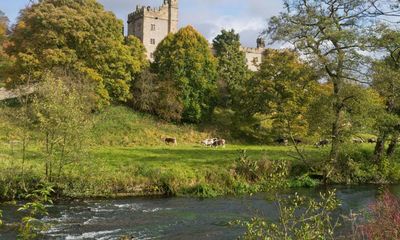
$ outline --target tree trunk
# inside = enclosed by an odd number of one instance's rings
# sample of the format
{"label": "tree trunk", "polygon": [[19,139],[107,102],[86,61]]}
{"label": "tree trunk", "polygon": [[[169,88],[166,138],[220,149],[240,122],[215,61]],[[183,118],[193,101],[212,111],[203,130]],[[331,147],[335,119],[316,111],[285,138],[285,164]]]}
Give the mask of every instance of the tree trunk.
{"label": "tree trunk", "polygon": [[385,149],[385,145],[387,138],[387,134],[381,134],[381,135],[377,140],[376,146],[375,147],[374,156],[374,160],[376,164],[380,164],[382,162],[384,154]]}
{"label": "tree trunk", "polygon": [[395,132],[397,133],[393,134],[391,141],[387,150],[387,157],[389,157],[389,158],[393,156],[396,149],[398,143],[398,139],[400,134],[399,132]]}
{"label": "tree trunk", "polygon": [[338,167],[338,163],[340,151],[341,143],[341,133],[340,131],[342,120],[343,111],[342,106],[342,102],[340,98],[340,93],[342,86],[341,79],[337,77],[333,79],[334,90],[333,94],[334,100],[333,107],[333,111],[335,114],[335,118],[332,124],[332,142],[330,156],[330,161],[325,173],[324,172],[325,182],[329,179],[332,170]]}
{"label": "tree trunk", "polygon": [[332,164],[337,164],[338,162],[339,155],[340,151],[340,139],[341,141],[340,131],[342,119],[343,112],[342,108],[342,104],[340,100],[339,94],[340,88],[339,84],[335,84],[334,91],[335,102],[334,102],[333,106],[335,115],[335,119],[333,123],[332,124],[332,145],[330,155],[330,160]]}

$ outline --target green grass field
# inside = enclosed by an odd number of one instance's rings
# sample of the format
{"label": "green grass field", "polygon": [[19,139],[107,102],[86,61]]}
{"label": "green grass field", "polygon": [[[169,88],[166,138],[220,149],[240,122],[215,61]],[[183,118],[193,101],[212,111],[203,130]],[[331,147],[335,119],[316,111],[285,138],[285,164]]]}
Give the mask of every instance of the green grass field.
{"label": "green grass field", "polygon": [[[295,153],[293,147],[275,146],[257,146],[229,145],[225,148],[207,148],[200,145],[167,146],[161,144],[157,146],[141,147],[102,147],[98,146],[90,148],[81,161],[69,164],[65,167],[63,178],[57,180],[63,196],[80,197],[152,195],[165,193],[165,184],[169,190],[179,195],[188,195],[198,194],[193,189],[206,187],[212,189],[211,195],[233,194],[257,191],[261,188],[257,183],[248,181],[232,173],[240,150],[247,150],[248,157],[255,160],[284,160],[293,161]],[[10,147],[3,144],[0,154],[3,158],[1,168],[2,172],[7,174],[2,174],[3,182],[20,174],[22,161],[21,156],[18,152],[18,147],[14,147],[14,154],[12,154]],[[32,148],[28,155],[28,160],[25,164],[25,174],[36,179],[43,179],[45,170],[43,158]],[[317,162],[326,157],[329,149],[318,149],[311,147],[306,147],[307,156]]]}
{"label": "green grass field", "polygon": [[[236,145],[228,141],[226,148],[209,148],[199,145],[202,139],[215,136],[213,132],[206,132],[193,125],[178,125],[162,122],[153,117],[135,112],[125,107],[111,107],[95,117],[95,125],[91,132],[91,139],[86,151],[80,156],[78,161],[69,163],[65,167],[62,175],[58,177],[57,166],[53,167],[57,190],[61,196],[76,197],[124,196],[164,194],[211,196],[227,194],[236,194],[263,191],[269,182],[249,180],[235,172],[235,160],[238,159],[240,150],[246,150],[249,158],[258,161],[286,161],[292,164],[292,170],[296,170],[302,163],[295,159],[296,154],[292,146],[270,146]],[[40,149],[44,144],[35,140],[35,134],[29,145],[26,161],[22,164],[21,146],[17,142],[13,147],[9,144],[12,139],[14,130],[12,123],[0,120],[0,198],[7,199],[17,198],[37,187],[39,183],[45,181],[45,156],[41,155]],[[323,148],[319,149],[311,146],[302,146],[309,161],[313,163],[321,163],[326,160],[329,153],[329,148]],[[348,150],[352,152],[355,159],[368,159],[373,149],[373,145],[364,144],[351,146]],[[162,142],[161,137],[177,137],[179,146],[167,146]],[[360,165],[355,165],[355,169],[361,173],[370,176],[369,169],[360,169]],[[264,171],[268,174],[268,169]]]}

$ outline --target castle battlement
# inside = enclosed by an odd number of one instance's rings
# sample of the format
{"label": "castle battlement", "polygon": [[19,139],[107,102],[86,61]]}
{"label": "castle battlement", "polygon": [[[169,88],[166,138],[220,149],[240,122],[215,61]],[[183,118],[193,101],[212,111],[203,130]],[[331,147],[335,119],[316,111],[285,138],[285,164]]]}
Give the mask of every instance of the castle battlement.
{"label": "castle battlement", "polygon": [[136,6],[136,10],[128,15],[128,22],[131,22],[131,20],[133,21],[134,19],[139,17],[143,17],[147,14],[153,15],[158,13],[169,9],[169,2],[165,0],[161,6],[159,7],[144,6],[138,5]]}
{"label": "castle battlement", "polygon": [[153,58],[153,53],[160,42],[170,33],[174,33],[178,31],[178,0],[164,0],[161,6],[157,7],[144,6],[138,5],[136,6],[136,10],[128,15],[128,35],[133,35],[139,38],[142,42],[146,48],[148,57],[151,61]]}
{"label": "castle battlement", "polygon": [[265,48],[259,48],[243,47],[242,45],[241,50],[244,52],[248,53],[261,54],[265,51]]}

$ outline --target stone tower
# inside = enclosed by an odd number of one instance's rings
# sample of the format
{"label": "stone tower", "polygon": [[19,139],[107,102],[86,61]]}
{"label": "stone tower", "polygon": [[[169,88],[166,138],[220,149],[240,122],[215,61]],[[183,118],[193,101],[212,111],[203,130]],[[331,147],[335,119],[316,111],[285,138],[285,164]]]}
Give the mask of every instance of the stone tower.
{"label": "stone tower", "polygon": [[178,0],[164,0],[164,5],[166,1],[168,1],[169,11],[169,32],[176,33],[178,30],[178,20],[179,22],[178,13]]}
{"label": "stone tower", "polygon": [[176,33],[178,30],[178,0],[164,0],[162,5],[157,8],[153,8],[149,6],[136,6],[136,11],[128,15],[128,35],[133,35],[137,37],[141,40],[145,47],[147,51],[148,60],[153,61],[153,54],[158,44],[170,33]]}

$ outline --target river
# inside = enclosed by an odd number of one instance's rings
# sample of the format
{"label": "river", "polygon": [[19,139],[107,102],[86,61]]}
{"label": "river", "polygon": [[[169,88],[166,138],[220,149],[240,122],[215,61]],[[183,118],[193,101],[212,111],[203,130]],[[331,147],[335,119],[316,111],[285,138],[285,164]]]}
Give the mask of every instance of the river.
{"label": "river", "polygon": [[[275,202],[267,201],[265,193],[252,196],[236,197],[227,197],[211,199],[177,198],[138,198],[107,200],[89,200],[76,202],[60,203],[49,208],[49,216],[42,219],[51,225],[51,229],[45,232],[46,239],[100,239],[104,240],[117,239],[123,236],[129,236],[134,239],[235,239],[244,233],[244,229],[239,226],[231,226],[229,222],[240,219],[248,219],[252,216],[261,215],[266,217],[273,221],[278,220],[278,214]],[[351,209],[357,211],[366,207],[378,197],[379,186],[364,186],[346,187],[342,186],[336,187],[338,197],[342,202],[341,208],[337,214],[348,214]],[[17,221],[21,216],[16,212],[17,206],[6,206],[0,207],[3,211],[3,220],[8,223]],[[0,233],[0,240],[16,240],[16,232],[12,230],[7,231],[3,229]],[[321,189],[298,189],[297,192],[313,197],[317,196]],[[390,186],[390,190],[398,196],[400,192],[400,186]]]}

